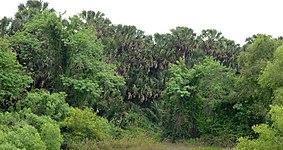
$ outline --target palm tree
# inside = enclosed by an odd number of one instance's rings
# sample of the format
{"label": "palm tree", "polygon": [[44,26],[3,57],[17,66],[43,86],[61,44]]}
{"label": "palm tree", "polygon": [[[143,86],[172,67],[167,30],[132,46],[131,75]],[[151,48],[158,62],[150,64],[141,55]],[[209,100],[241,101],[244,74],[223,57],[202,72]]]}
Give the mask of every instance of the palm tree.
{"label": "palm tree", "polygon": [[223,65],[233,67],[233,68],[237,68],[237,60],[236,60],[240,50],[240,45],[235,43],[234,41],[227,39],[223,36],[222,37],[222,33],[217,31],[218,30],[211,29],[207,29],[209,30],[203,30],[202,33],[198,38],[198,48],[205,52],[208,55],[214,57],[214,59],[215,59],[221,62]]}
{"label": "palm tree", "polygon": [[9,33],[9,28],[11,24],[12,20],[11,18],[3,17],[0,21],[0,37],[2,37],[4,35]]}
{"label": "palm tree", "polygon": [[45,10],[49,10],[47,11],[55,12],[55,10],[53,9],[49,9],[48,7],[48,3],[46,2],[41,1],[37,0],[29,0],[25,3],[27,4],[21,4],[18,6],[18,10],[15,15],[13,22],[12,20],[11,30],[11,34],[13,34],[17,31],[22,31],[23,29],[24,24],[29,20],[33,18],[36,14],[42,13]]}

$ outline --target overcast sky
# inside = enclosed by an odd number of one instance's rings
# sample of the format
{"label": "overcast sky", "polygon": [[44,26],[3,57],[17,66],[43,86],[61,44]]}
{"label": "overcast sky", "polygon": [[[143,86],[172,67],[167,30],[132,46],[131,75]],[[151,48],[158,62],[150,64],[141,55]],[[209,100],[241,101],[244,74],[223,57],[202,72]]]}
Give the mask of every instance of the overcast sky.
{"label": "overcast sky", "polygon": [[[262,33],[269,34],[275,37],[282,35],[283,36],[283,0],[43,0],[49,3],[51,7],[60,12],[67,11],[67,15],[73,15],[85,10],[101,11],[115,24],[134,25],[148,34],[161,33],[167,33],[171,29],[177,26],[184,26],[192,28],[195,32],[199,33],[203,29],[216,29],[222,32],[224,36],[237,42],[243,44],[245,40],[245,38],[257,33]],[[0,17],[7,16],[13,16],[17,9],[18,3],[25,3],[27,0],[2,0],[0,7]]]}

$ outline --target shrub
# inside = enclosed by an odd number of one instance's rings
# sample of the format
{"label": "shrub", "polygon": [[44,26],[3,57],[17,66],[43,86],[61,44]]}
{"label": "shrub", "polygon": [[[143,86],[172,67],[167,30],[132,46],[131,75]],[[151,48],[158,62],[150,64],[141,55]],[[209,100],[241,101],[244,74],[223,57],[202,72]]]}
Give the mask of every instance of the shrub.
{"label": "shrub", "polygon": [[283,142],[282,144],[283,138],[283,106],[282,106],[274,105],[276,106],[271,106],[271,109],[269,113],[271,115],[271,119],[273,123],[271,127],[267,124],[262,124],[253,126],[252,128],[254,132],[258,134],[258,138],[256,139],[252,139],[248,137],[241,137],[238,142],[237,149],[241,150],[252,149],[256,149],[267,150],[271,149],[276,150],[281,150],[283,146]]}
{"label": "shrub", "polygon": [[70,108],[69,115],[69,116],[65,118],[61,125],[69,134],[75,138],[85,139],[86,138],[98,140],[108,139],[111,135],[110,134],[111,127],[106,119],[96,115],[96,113],[94,113],[92,109],[88,108],[87,108],[83,110],[76,108]]}
{"label": "shrub", "polygon": [[49,92],[41,90],[35,90],[35,91],[28,93],[28,95],[22,103],[21,106],[25,108],[30,108],[32,112],[33,113],[39,115],[44,115],[49,116],[53,119],[58,121],[63,120],[66,116],[68,112],[69,107],[67,103],[65,102],[66,94],[64,93],[56,93],[50,94]]}
{"label": "shrub", "polygon": [[41,134],[40,134],[42,138],[46,145],[46,149],[49,150],[59,150],[61,146],[61,144],[63,141],[63,139],[60,133],[60,130],[59,125],[55,124],[47,123],[42,126]]}
{"label": "shrub", "polygon": [[43,150],[46,148],[45,144],[42,140],[37,130],[33,127],[29,125],[25,124],[20,126],[18,125],[16,126],[11,129],[4,131],[0,131],[0,140],[1,138],[0,144],[0,148],[7,149],[20,149],[39,150]]}
{"label": "shrub", "polygon": [[19,113],[0,113],[0,149],[24,149],[39,150],[43,149],[52,150],[59,150],[63,141],[60,131],[59,125],[53,120],[47,116],[38,116],[27,111],[22,111]]}

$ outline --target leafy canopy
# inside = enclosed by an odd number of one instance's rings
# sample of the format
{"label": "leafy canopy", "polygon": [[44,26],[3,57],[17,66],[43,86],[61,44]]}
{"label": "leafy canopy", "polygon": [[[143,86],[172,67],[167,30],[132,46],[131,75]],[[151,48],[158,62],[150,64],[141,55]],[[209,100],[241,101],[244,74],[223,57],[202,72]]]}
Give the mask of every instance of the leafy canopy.
{"label": "leafy canopy", "polygon": [[20,98],[25,89],[29,87],[32,80],[30,76],[24,71],[24,67],[18,63],[17,59],[16,58],[16,54],[9,48],[10,44],[9,39],[6,37],[0,39],[0,102],[1,104],[0,109],[6,109],[10,106],[16,105],[14,104],[19,97]]}

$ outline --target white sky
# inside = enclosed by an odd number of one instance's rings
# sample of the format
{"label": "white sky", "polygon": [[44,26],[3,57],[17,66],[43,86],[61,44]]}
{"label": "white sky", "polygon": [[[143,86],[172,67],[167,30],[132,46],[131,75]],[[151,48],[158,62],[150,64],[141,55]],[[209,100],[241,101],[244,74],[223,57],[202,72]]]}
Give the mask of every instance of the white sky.
{"label": "white sky", "polygon": [[[50,3],[50,7],[55,8],[56,11],[62,12],[67,11],[67,15],[73,15],[85,10],[101,11],[115,24],[134,25],[148,34],[161,33],[167,33],[171,29],[177,26],[184,26],[192,28],[195,32],[199,33],[203,29],[216,29],[222,32],[224,36],[237,42],[243,44],[246,38],[257,33],[262,33],[269,34],[275,37],[282,35],[283,36],[283,0],[43,0]],[[7,16],[12,17],[15,13],[19,3],[25,3],[27,0],[2,0],[0,7],[0,17]]]}

